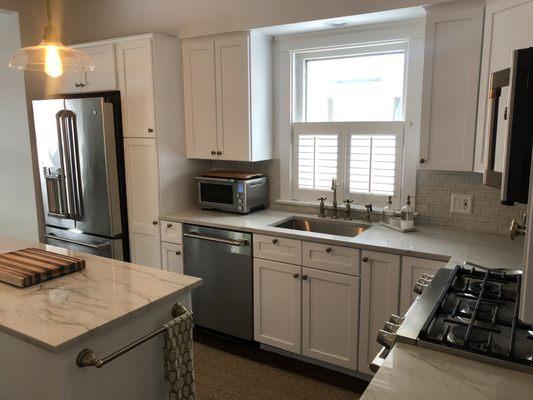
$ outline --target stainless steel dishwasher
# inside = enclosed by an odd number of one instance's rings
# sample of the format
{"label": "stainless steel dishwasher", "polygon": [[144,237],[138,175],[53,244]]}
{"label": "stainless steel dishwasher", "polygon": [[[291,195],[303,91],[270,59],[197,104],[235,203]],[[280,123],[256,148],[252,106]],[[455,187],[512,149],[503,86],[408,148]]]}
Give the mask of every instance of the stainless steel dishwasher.
{"label": "stainless steel dishwasher", "polygon": [[184,249],[184,274],[203,278],[203,285],[192,291],[192,305],[195,325],[248,340],[253,340],[253,279],[252,234],[192,225],[184,225],[183,231]]}

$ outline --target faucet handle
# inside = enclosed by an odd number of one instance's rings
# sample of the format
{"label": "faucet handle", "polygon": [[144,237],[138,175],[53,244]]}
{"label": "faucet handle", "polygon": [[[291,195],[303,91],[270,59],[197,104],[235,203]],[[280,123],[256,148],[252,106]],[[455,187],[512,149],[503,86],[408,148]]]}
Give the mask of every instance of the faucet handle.
{"label": "faucet handle", "polygon": [[322,196],[320,197],[316,200],[323,201],[327,200],[327,197]]}
{"label": "faucet handle", "polygon": [[354,202],[354,200],[347,198],[349,199],[345,199],[343,202],[347,204],[348,205],[349,205]]}
{"label": "faucet handle", "polygon": [[368,212],[373,212],[372,206],[371,202],[370,204],[365,204],[365,208],[366,208]]}

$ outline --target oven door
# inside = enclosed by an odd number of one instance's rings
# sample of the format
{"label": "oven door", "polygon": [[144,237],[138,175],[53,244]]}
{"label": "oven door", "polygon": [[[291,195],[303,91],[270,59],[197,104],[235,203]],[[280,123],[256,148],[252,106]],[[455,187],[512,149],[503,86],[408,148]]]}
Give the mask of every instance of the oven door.
{"label": "oven door", "polygon": [[236,190],[237,184],[235,180],[231,179],[209,178],[198,178],[199,192],[199,203],[201,208],[208,209],[214,209],[226,211],[237,211],[238,209]]}

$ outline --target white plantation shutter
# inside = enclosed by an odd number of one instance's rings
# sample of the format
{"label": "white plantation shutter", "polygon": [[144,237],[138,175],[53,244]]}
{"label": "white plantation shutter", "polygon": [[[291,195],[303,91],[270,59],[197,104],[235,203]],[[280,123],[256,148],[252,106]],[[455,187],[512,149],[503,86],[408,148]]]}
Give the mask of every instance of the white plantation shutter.
{"label": "white plantation shutter", "polygon": [[338,139],[337,135],[310,134],[303,134],[298,136],[298,186],[300,189],[321,190],[328,190],[331,186],[332,178],[337,178],[338,158]]}
{"label": "white plantation shutter", "polygon": [[363,135],[351,134],[350,157],[350,192],[357,193],[384,195],[394,195],[395,189],[395,183],[396,137],[393,135]]}
{"label": "white plantation shutter", "polygon": [[347,152],[348,165],[347,170],[347,197],[354,199],[356,203],[370,202],[379,207],[383,205],[385,197],[391,195],[396,207],[400,202],[403,141],[403,122],[353,122],[347,124],[347,130],[349,145]]}
{"label": "white plantation shutter", "polygon": [[293,199],[315,201],[318,196],[325,196],[331,201],[331,182],[333,177],[338,180],[338,199],[350,198],[360,205],[371,202],[378,207],[383,206],[385,196],[392,195],[395,206],[399,206],[402,162],[403,138],[403,122],[327,122],[323,123],[293,123],[293,151]]}

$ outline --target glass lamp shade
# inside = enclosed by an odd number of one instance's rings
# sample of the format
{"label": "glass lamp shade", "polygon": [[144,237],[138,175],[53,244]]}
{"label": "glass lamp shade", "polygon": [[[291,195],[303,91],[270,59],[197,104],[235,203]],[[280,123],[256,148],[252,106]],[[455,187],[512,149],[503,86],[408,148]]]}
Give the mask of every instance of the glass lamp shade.
{"label": "glass lamp shade", "polygon": [[93,60],[86,54],[82,51],[64,46],[60,41],[55,40],[51,41],[43,40],[39,45],[22,48],[15,53],[10,61],[9,66],[15,68],[24,70],[44,72],[53,78],[57,77],[68,71],[72,72],[93,71],[95,67]]}

